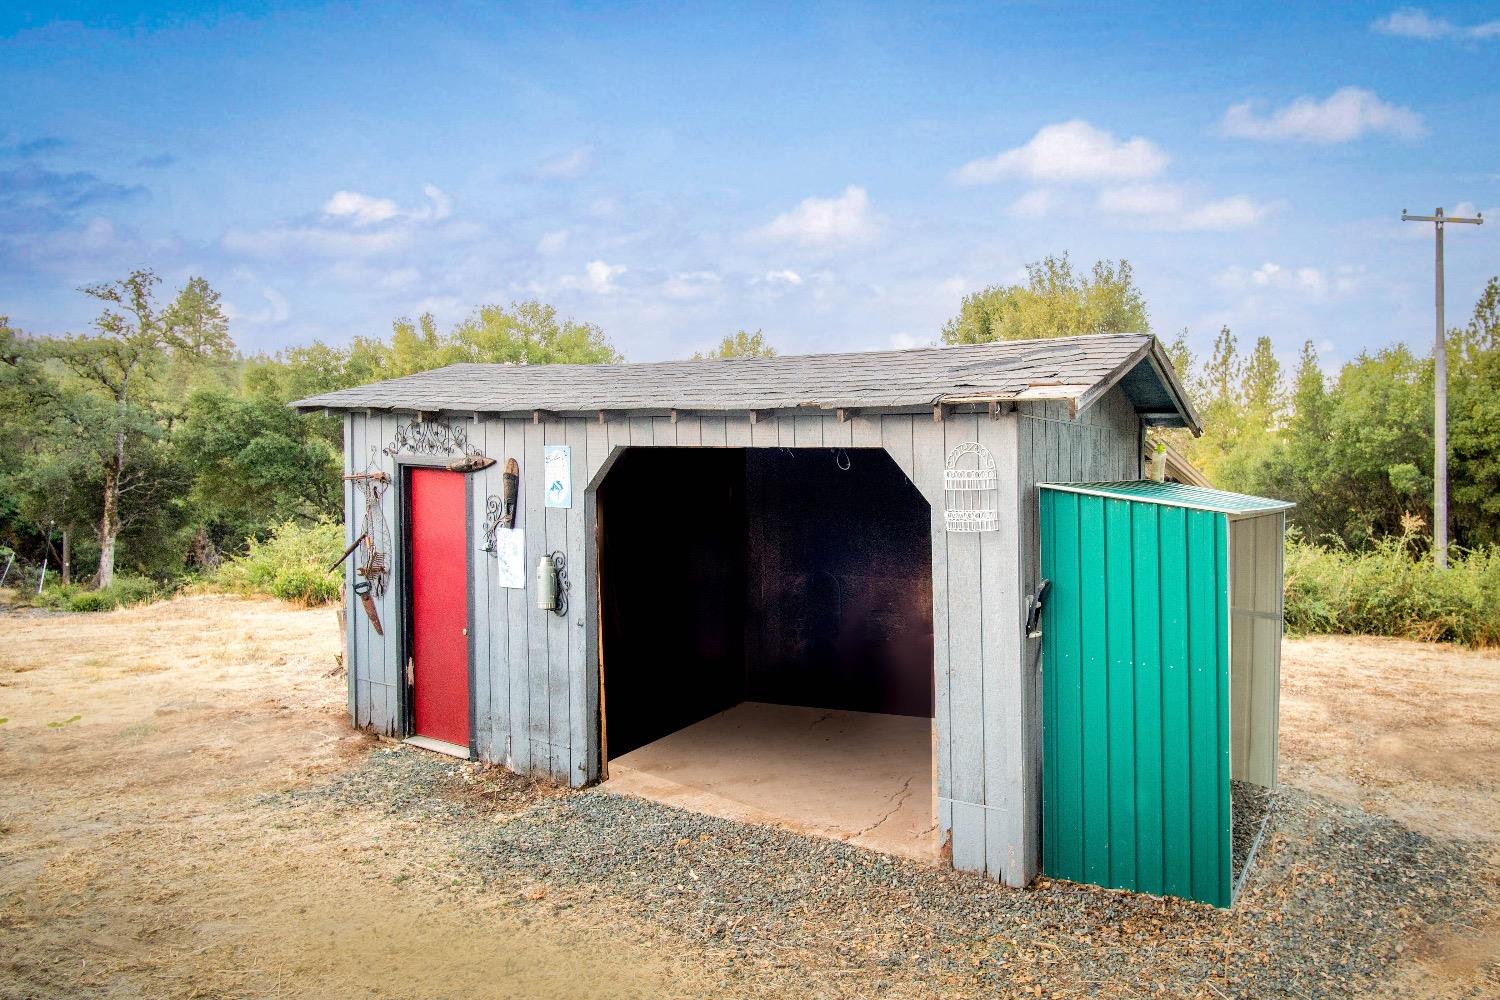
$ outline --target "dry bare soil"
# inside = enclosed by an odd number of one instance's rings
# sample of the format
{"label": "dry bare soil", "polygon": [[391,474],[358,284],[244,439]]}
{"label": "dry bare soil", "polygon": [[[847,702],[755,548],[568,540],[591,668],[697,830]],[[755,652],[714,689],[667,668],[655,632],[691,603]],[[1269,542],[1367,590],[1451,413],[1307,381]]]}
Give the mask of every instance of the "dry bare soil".
{"label": "dry bare soil", "polygon": [[274,602],[209,596],[90,616],[0,611],[0,997],[105,996],[197,997],[1122,996],[1500,996],[1500,912],[1495,875],[1500,832],[1500,657],[1449,647],[1369,639],[1323,638],[1287,641],[1284,670],[1282,746],[1284,796],[1240,905],[1231,912],[1042,880],[1025,892],[779,831],[739,826],[597,792],[573,793],[374,740],[347,727],[334,611],[292,609]]}

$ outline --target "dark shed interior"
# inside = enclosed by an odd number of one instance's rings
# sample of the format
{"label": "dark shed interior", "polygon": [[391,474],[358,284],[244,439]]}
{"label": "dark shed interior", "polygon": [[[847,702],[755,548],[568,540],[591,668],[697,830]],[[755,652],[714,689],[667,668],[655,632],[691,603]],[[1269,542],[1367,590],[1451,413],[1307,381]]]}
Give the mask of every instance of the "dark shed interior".
{"label": "dark shed interior", "polygon": [[634,448],[622,454],[599,487],[600,579],[607,754],[614,758],[745,701],[931,718],[933,708],[930,505],[882,449],[796,449]]}

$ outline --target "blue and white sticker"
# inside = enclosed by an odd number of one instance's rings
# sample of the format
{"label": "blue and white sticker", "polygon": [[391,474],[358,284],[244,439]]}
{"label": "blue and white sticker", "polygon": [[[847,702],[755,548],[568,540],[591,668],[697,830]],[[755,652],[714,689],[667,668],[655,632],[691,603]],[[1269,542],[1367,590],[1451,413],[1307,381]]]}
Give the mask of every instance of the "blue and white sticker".
{"label": "blue and white sticker", "polygon": [[544,495],[546,508],[572,508],[571,472],[571,453],[569,445],[545,445],[543,451]]}

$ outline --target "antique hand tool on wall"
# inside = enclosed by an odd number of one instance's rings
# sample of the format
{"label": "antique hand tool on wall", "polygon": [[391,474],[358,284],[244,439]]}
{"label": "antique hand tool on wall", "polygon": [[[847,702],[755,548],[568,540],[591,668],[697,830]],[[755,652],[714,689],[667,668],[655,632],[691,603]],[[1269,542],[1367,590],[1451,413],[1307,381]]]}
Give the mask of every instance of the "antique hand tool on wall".
{"label": "antique hand tool on wall", "polygon": [[383,636],[383,629],[376,604],[371,592],[372,584],[366,580],[356,583],[353,588],[355,594],[359,596],[372,627],[378,636]]}

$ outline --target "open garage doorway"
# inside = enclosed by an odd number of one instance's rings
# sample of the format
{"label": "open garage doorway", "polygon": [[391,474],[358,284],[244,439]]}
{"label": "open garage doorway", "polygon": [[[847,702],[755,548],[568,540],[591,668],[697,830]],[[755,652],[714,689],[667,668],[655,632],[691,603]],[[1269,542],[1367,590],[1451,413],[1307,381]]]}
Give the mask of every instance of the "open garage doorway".
{"label": "open garage doorway", "polygon": [[883,449],[727,449],[627,448],[598,487],[603,743],[611,788],[718,815],[780,825],[914,857],[935,857],[932,757],[933,665],[929,504]]}

